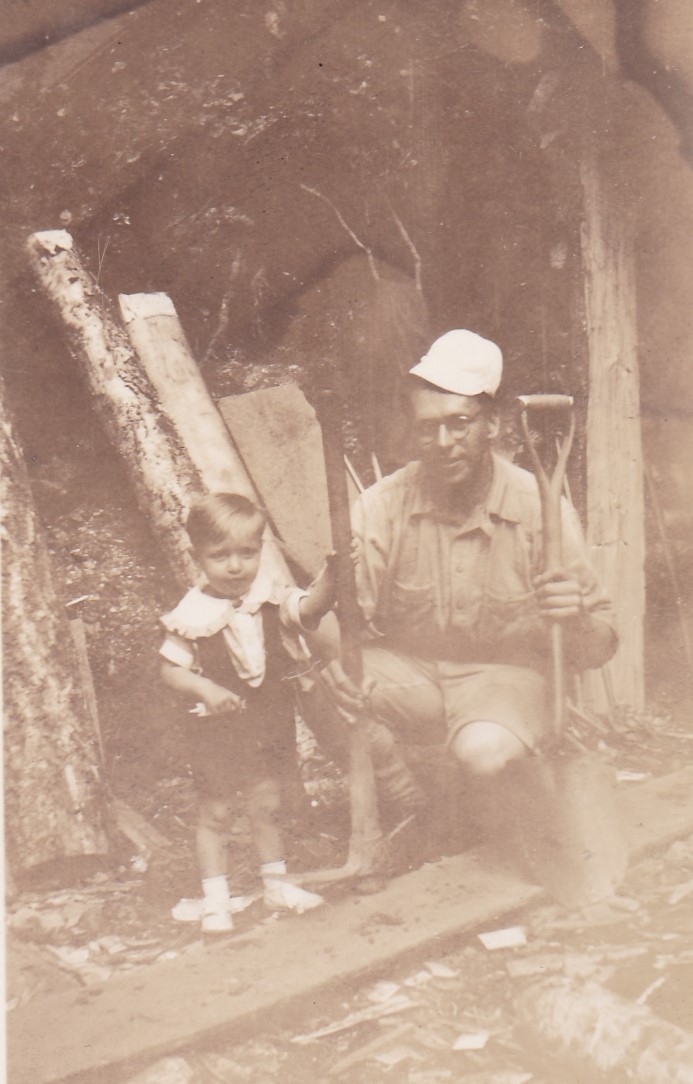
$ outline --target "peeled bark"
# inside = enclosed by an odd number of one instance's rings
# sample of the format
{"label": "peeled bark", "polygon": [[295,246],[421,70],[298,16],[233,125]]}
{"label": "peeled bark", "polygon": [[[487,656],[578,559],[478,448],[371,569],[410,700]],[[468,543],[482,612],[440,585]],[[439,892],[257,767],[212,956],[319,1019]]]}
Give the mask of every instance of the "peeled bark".
{"label": "peeled bark", "polygon": [[643,1084],[693,1084],[693,1035],[658,1017],[647,1007],[620,997],[595,983],[579,984],[567,979],[559,978],[530,986],[518,1000],[518,1014],[523,1036],[527,1034],[543,1053],[580,1072],[580,1079],[618,1084],[633,1081]]}
{"label": "peeled bark", "polygon": [[31,261],[46,292],[58,309],[65,325],[73,352],[85,375],[102,422],[114,447],[125,462],[133,482],[140,509],[148,516],[177,579],[183,585],[190,583],[196,574],[183,524],[191,496],[204,490],[199,475],[186,453],[176,432],[163,412],[154,390],[141,368],[127,336],[111,314],[108,301],[83,266],[69,234],[64,231],[48,231],[31,235],[28,244]]}
{"label": "peeled bark", "polygon": [[50,557],[34,505],[27,471],[0,396],[0,492],[3,517],[2,538],[2,576],[3,598],[5,808],[7,857],[16,876],[51,860],[107,853],[105,797],[99,774],[100,756],[99,742],[83,697],[69,623],[53,584]]}

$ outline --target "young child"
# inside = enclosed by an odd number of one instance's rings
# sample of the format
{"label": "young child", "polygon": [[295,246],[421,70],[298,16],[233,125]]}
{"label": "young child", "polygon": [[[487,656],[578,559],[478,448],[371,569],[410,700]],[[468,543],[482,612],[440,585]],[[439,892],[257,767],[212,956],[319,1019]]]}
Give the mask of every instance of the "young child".
{"label": "young child", "polygon": [[280,802],[278,781],[282,756],[295,756],[294,719],[291,684],[285,680],[293,668],[286,644],[298,643],[301,630],[315,628],[332,603],[331,574],[326,570],[306,592],[275,581],[262,566],[264,513],[244,496],[221,493],[199,499],[190,510],[186,525],[195,558],[206,580],[201,587],[190,590],[176,607],[161,619],[168,633],[161,648],[163,682],[188,700],[193,711],[188,728],[189,754],[199,798],[196,844],[203,891],[201,918],[203,931],[224,932],[233,929],[232,912],[242,908],[242,901],[230,893],[226,872],[229,820],[234,792],[244,790],[253,842],[259,857],[266,906],[302,912],[324,903],[323,898],[292,883],[287,876],[278,821]]}

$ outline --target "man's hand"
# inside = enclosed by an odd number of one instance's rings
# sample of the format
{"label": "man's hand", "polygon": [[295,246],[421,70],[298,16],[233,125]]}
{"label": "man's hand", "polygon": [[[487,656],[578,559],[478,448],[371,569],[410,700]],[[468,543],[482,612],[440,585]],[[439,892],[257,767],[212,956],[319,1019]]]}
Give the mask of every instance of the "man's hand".
{"label": "man's hand", "polygon": [[333,659],[329,664],[321,669],[319,673],[326,692],[337,708],[341,716],[346,722],[354,723],[357,717],[365,711],[375,684],[373,681],[366,681],[361,688],[354,684],[346,675],[339,659]]}
{"label": "man's hand", "polygon": [[564,622],[580,618],[586,613],[579,583],[564,569],[558,569],[551,572],[547,572],[535,577],[533,584],[541,616],[547,620]]}

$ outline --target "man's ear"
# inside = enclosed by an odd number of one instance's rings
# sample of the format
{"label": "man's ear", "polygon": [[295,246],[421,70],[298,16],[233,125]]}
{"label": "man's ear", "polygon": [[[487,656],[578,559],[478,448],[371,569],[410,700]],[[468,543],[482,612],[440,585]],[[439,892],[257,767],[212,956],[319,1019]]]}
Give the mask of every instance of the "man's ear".
{"label": "man's ear", "polygon": [[495,410],[489,414],[487,428],[489,440],[492,441],[498,437],[500,430],[500,414]]}

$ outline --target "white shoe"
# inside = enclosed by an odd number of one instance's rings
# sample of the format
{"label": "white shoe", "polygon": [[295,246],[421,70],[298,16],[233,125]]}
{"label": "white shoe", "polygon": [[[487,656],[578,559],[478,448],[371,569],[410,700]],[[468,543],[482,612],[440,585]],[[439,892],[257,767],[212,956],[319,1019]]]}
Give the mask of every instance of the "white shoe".
{"label": "white shoe", "polygon": [[319,895],[306,890],[288,880],[276,878],[269,878],[264,880],[264,902],[267,907],[273,910],[290,910],[300,914],[324,904],[324,898]]}
{"label": "white shoe", "polygon": [[[183,898],[171,909],[171,916],[178,922],[199,922],[205,914],[206,900],[202,898],[193,899]],[[232,914],[240,913],[252,904],[259,897],[253,896],[233,896],[229,898],[227,910]]]}
{"label": "white shoe", "polygon": [[201,918],[201,926],[202,932],[211,933],[225,933],[233,930],[233,922],[230,911],[228,907],[218,907],[215,900],[208,908]]}

